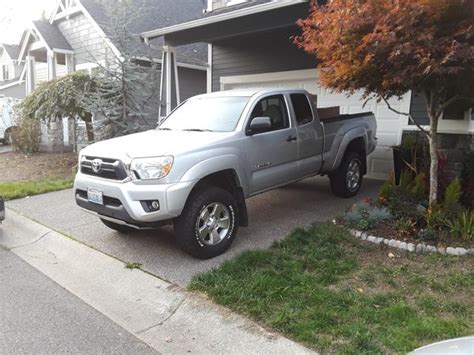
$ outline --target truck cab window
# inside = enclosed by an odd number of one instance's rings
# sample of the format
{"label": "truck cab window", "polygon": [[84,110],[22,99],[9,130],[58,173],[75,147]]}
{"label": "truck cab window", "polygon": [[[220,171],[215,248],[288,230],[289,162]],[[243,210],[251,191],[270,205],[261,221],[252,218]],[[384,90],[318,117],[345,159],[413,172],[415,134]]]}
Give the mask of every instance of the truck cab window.
{"label": "truck cab window", "polygon": [[289,123],[286,104],[283,95],[273,95],[265,98],[259,101],[254,108],[251,115],[251,119],[258,117],[269,117],[271,121],[272,125],[271,131],[287,128],[289,127]]}
{"label": "truck cab window", "polygon": [[307,98],[305,94],[292,94],[290,95],[293,108],[295,113],[296,119],[298,125],[302,125],[311,122],[313,119],[313,114],[309,103]]}

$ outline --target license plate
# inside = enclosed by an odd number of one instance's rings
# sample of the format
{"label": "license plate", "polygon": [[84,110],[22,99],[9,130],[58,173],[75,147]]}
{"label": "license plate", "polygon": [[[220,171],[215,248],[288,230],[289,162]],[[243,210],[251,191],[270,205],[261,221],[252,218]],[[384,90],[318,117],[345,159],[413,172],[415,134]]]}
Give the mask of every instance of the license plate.
{"label": "license plate", "polygon": [[88,188],[87,193],[87,198],[89,202],[101,205],[103,205],[103,192],[96,189]]}

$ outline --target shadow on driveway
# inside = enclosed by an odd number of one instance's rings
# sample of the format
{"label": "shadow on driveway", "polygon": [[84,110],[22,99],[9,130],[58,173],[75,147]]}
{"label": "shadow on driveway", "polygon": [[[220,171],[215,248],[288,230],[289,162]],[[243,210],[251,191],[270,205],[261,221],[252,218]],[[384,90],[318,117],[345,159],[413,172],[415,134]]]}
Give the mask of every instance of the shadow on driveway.
{"label": "shadow on driveway", "polygon": [[240,228],[234,243],[226,253],[213,259],[204,261],[195,259],[180,250],[175,244],[173,231],[171,226],[154,231],[138,231],[129,235],[122,235],[105,227],[97,218],[79,209],[75,203],[72,189],[61,191],[8,202],[7,206],[58,231],[68,234],[90,246],[122,260],[141,263],[143,269],[161,278],[184,287],[196,273],[203,272],[217,266],[245,250],[267,248],[275,241],[280,240],[297,227],[303,227],[311,223],[325,221],[343,213],[352,204],[364,197],[376,197],[381,181],[366,179],[358,196],[350,199],[340,199],[331,194],[328,178],[318,177],[298,182],[249,199],[248,204],[250,223],[249,228]]}

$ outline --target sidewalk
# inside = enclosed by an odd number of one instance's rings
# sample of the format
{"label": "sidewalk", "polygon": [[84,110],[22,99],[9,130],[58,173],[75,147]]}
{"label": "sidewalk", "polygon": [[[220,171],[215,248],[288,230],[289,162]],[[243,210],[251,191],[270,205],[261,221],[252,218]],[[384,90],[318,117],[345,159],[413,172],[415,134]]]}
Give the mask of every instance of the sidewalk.
{"label": "sidewalk", "polygon": [[[0,243],[26,262],[70,293],[62,297],[76,297],[83,302],[79,307],[91,307],[120,326],[128,332],[160,353],[206,353],[265,354],[269,353],[288,354],[311,353],[307,349],[279,335],[268,332],[252,322],[221,307],[215,305],[201,297],[188,293],[175,285],[137,269],[131,270],[125,269],[123,261],[113,258],[37,223],[8,209],[7,219],[0,229]],[[88,331],[97,333],[97,325],[91,321],[84,326]],[[119,352],[138,353],[147,352],[146,348],[128,351],[123,346]],[[39,307],[37,299],[31,289],[31,307]],[[45,352],[38,342],[35,351]],[[69,351],[79,352],[79,344]],[[52,333],[49,340],[54,342]],[[137,347],[142,345],[137,341]]]}

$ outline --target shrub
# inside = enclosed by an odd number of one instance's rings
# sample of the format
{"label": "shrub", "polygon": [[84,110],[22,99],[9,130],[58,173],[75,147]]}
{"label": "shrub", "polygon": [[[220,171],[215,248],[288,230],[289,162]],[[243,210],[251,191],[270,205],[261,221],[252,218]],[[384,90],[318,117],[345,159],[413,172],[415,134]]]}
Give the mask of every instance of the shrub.
{"label": "shrub", "polygon": [[462,188],[462,203],[469,208],[474,208],[474,152],[470,152],[465,155],[464,160],[464,166],[461,174]]}
{"label": "shrub", "polygon": [[425,180],[424,174],[421,173],[416,175],[413,181],[413,185],[411,189],[412,194],[414,198],[418,201],[422,201],[427,199],[426,193],[426,189]]}
{"label": "shrub", "polygon": [[438,205],[434,205],[433,207],[427,209],[426,220],[427,225],[430,229],[439,230],[445,228],[447,224],[448,218],[443,207]]}
{"label": "shrub", "polygon": [[415,230],[415,227],[416,223],[410,218],[406,217],[402,217],[402,218],[397,219],[394,224],[394,226],[396,230],[398,236],[404,238],[402,237],[407,237],[413,234]]}
{"label": "shrub", "polygon": [[418,237],[422,240],[429,241],[434,241],[437,239],[436,232],[431,228],[428,228],[420,230]]}
{"label": "shrub", "polygon": [[355,205],[348,211],[347,211],[343,217],[343,220],[350,226],[362,230],[367,230],[372,228],[378,224],[384,221],[388,220],[392,218],[390,211],[386,208],[381,206],[373,205],[363,202]]}
{"label": "shrub", "polygon": [[444,198],[444,207],[448,209],[453,206],[457,206],[460,202],[461,196],[461,184],[459,178],[456,177],[447,187],[445,191]]}
{"label": "shrub", "polygon": [[470,211],[466,211],[458,215],[458,217],[453,220],[448,222],[448,225],[450,229],[450,232],[459,237],[465,240],[472,240],[474,237],[474,212]]}
{"label": "shrub", "polygon": [[379,200],[383,202],[389,201],[391,199],[394,189],[393,180],[389,179],[384,182],[379,191]]}
{"label": "shrub", "polygon": [[15,133],[12,140],[12,144],[14,149],[23,153],[27,154],[31,154],[37,152],[39,148],[41,140],[41,130],[40,123],[37,119],[21,118],[17,120],[18,128]]}

